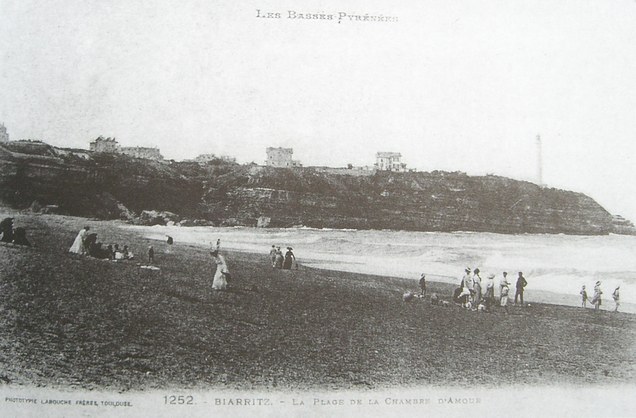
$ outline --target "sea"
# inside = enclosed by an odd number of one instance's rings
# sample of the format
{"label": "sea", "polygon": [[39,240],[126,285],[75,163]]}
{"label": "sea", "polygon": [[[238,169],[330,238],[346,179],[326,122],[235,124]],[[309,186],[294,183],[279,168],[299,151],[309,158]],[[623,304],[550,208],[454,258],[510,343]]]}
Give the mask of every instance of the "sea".
{"label": "sea", "polygon": [[241,227],[183,227],[174,226],[121,226],[134,229],[147,238],[165,242],[167,235],[172,236],[176,246],[180,243],[214,247],[220,238],[222,249],[267,255],[272,245],[280,246],[284,252],[286,247],[291,247],[300,265],[325,269],[412,279],[413,285],[409,290],[418,290],[417,282],[423,272],[428,280],[458,284],[466,267],[479,268],[484,281],[489,274],[495,274],[496,289],[503,272],[508,272],[508,281],[513,283],[512,293],[518,272],[522,272],[528,283],[525,294],[526,303],[539,302],[580,306],[580,290],[584,284],[591,299],[595,282],[600,281],[603,294],[602,310],[613,310],[615,305],[611,296],[615,288],[620,286],[621,311],[636,313],[636,236],[619,235],[583,236],[556,234],[520,234],[516,235],[476,232],[424,232],[381,230],[357,230],[298,228],[277,229]]}

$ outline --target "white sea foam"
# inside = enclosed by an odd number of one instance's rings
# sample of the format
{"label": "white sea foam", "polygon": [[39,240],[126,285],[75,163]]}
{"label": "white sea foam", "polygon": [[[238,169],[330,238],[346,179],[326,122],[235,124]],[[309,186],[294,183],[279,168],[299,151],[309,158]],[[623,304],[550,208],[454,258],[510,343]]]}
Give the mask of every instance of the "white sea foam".
{"label": "white sea foam", "polygon": [[[621,302],[636,302],[636,237],[619,235],[597,236],[581,236],[538,234],[508,235],[489,233],[462,232],[444,233],[393,231],[334,230],[302,228],[276,229],[193,227],[133,227],[150,239],[165,240],[166,235],[172,236],[176,243],[214,245],[219,237],[223,248],[240,251],[267,253],[272,244],[283,247],[292,246],[299,261],[308,266],[337,270],[416,279],[423,271],[433,280],[458,283],[465,267],[479,267],[485,279],[489,273],[495,273],[498,281],[503,271],[509,271],[509,281],[515,281],[518,271],[523,271],[529,283],[526,295],[531,300],[533,290],[543,290],[566,295],[578,295],[582,285],[586,284],[590,297],[595,282],[600,279],[604,293],[604,306],[609,309],[614,305],[610,295],[615,287],[621,285]],[[624,310],[636,311],[636,306],[624,303]]]}

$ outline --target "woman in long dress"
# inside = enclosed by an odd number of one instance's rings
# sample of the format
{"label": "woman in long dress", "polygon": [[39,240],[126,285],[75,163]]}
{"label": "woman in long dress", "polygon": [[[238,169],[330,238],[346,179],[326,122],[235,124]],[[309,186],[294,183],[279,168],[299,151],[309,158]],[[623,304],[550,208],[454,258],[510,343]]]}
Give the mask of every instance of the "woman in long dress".
{"label": "woman in long dress", "polygon": [[602,303],[601,296],[603,292],[600,288],[601,282],[597,281],[594,288],[594,294],[591,302],[594,306],[595,311],[599,311]]}
{"label": "woman in long dress", "polygon": [[87,253],[87,249],[85,247],[84,241],[90,227],[87,226],[80,230],[75,239],[69,251],[70,252],[82,255],[84,255]]}
{"label": "woman in long dress", "polygon": [[295,260],[295,257],[292,251],[292,247],[287,247],[287,251],[284,258],[283,269],[291,269],[293,261]]}
{"label": "woman in long dress", "polygon": [[229,271],[225,260],[223,256],[216,250],[211,252],[211,254],[216,264],[216,270],[213,281],[212,286],[213,290],[225,290],[227,287],[227,280],[226,275],[229,275]]}

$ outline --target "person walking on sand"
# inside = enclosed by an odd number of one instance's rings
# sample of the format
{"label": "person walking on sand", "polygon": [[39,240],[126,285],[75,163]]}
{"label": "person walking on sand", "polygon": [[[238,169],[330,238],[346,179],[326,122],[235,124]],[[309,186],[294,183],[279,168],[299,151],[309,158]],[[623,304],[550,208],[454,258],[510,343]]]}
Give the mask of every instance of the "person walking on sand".
{"label": "person walking on sand", "polygon": [[273,268],[277,267],[276,266],[276,254],[277,252],[276,247],[277,246],[273,245],[272,246],[269,253],[269,257],[271,261],[272,267]]}
{"label": "person walking on sand", "polygon": [[594,311],[599,311],[602,303],[601,297],[603,292],[602,291],[600,287],[601,283],[600,281],[597,281],[594,288],[594,293],[591,302],[594,306]]}
{"label": "person walking on sand", "polygon": [[508,304],[509,288],[509,284],[506,279],[505,276],[503,280],[500,284],[500,306],[505,308],[506,314],[508,314]]}
{"label": "person walking on sand", "polygon": [[293,261],[295,261],[295,257],[292,251],[293,250],[291,247],[287,247],[287,251],[288,250],[285,254],[284,258],[283,269],[291,269]]}
{"label": "person walking on sand", "polygon": [[524,289],[527,284],[527,280],[523,277],[523,273],[519,271],[518,276],[518,278],[516,284],[516,290],[514,303],[517,304],[518,297],[520,298],[520,302],[523,307],[524,302],[523,297]]}
{"label": "person walking on sand", "polygon": [[229,271],[224,257],[219,252],[215,250],[210,253],[212,256],[216,265],[216,270],[214,276],[212,285],[212,289],[217,290],[226,290],[228,285],[227,281],[227,277],[229,276]]}
{"label": "person walking on sand", "polygon": [[426,295],[426,280],[425,275],[426,274],[422,273],[419,281],[419,285],[421,290],[421,295],[424,296]]}
{"label": "person walking on sand", "polygon": [[612,295],[613,298],[615,302],[615,308],[614,312],[617,312],[620,304],[620,291],[619,293],[620,286],[618,286],[614,291]]}
{"label": "person walking on sand", "polygon": [[283,265],[284,257],[280,248],[281,247],[277,247],[276,250],[275,262],[274,264],[275,268],[280,269],[284,268],[283,267]]}
{"label": "person walking on sand", "polygon": [[69,252],[78,254],[85,255],[89,252],[85,245],[85,239],[90,229],[89,225],[84,227],[84,228],[80,230],[75,239],[72,245],[69,250]]}
{"label": "person walking on sand", "polygon": [[148,262],[152,264],[153,262],[154,264],[154,250],[153,246],[149,246],[148,251]]}
{"label": "person walking on sand", "polygon": [[582,285],[582,288],[580,292],[582,303],[582,308],[586,308],[586,304],[588,299],[588,297],[585,285]]}

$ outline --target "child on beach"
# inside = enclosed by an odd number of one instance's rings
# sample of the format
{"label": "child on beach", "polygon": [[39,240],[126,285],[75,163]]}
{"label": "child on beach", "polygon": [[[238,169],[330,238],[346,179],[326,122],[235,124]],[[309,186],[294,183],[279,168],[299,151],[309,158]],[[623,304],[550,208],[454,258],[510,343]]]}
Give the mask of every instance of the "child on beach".
{"label": "child on beach", "polygon": [[582,300],[582,307],[585,308],[588,297],[586,290],[586,286],[584,285],[583,285],[581,290],[580,293]]}

